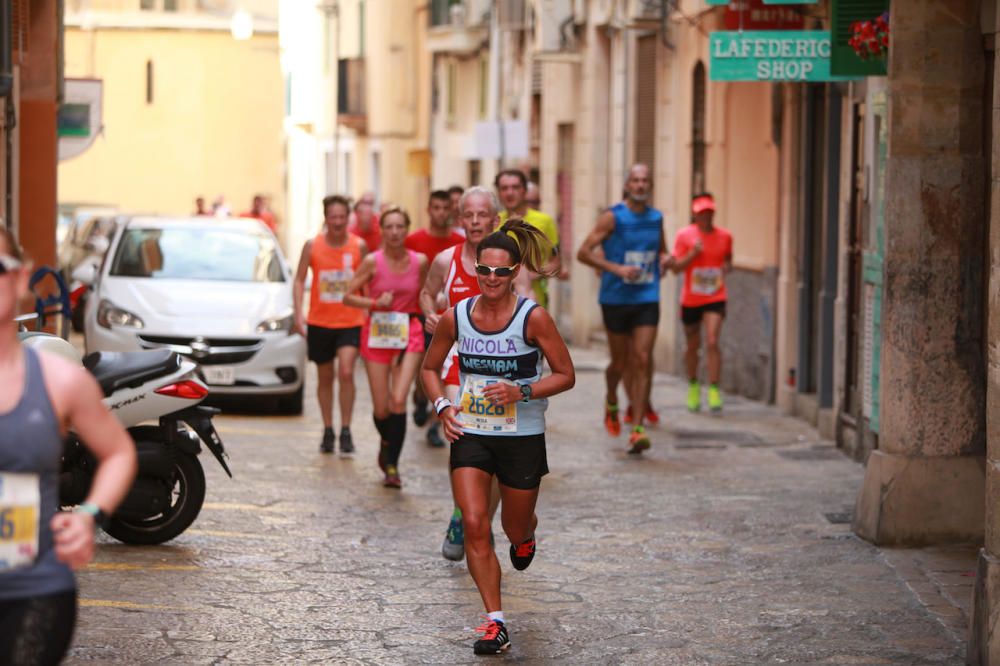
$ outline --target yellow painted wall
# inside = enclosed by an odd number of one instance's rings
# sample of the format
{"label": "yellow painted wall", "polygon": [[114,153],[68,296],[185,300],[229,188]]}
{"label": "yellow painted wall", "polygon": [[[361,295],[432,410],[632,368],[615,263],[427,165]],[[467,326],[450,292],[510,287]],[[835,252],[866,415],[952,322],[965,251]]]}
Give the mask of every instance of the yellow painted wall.
{"label": "yellow painted wall", "polygon": [[[249,207],[254,192],[270,197],[272,209],[280,216],[284,213],[283,150],[282,130],[284,93],[276,34],[259,34],[247,41],[235,41],[227,31],[115,30],[85,31],[67,27],[65,39],[66,77],[97,77],[104,80],[104,131],[85,154],[59,164],[59,200],[101,202],[118,205],[125,210],[185,215],[193,210],[195,196],[203,195],[208,202],[223,193],[235,214]],[[146,61],[153,61],[153,101],[146,100]]]}

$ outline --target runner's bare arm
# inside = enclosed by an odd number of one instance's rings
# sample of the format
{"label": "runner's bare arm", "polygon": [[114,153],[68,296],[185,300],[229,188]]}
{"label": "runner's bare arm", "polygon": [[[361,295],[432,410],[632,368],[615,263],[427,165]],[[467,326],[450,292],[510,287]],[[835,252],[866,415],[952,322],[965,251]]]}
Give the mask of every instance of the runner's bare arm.
{"label": "runner's bare arm", "polygon": [[[532,385],[532,399],[546,398],[571,389],[575,384],[575,369],[569,352],[551,316],[544,308],[536,307],[529,314],[527,324],[527,343],[540,348],[552,372]],[[501,405],[512,404],[522,399],[519,387],[499,382],[487,387],[483,394],[495,404]]]}
{"label": "runner's bare arm", "polygon": [[614,213],[610,210],[606,210],[599,217],[596,225],[583,242],[577,254],[577,258],[580,262],[597,269],[609,272],[623,279],[635,279],[640,275],[642,268],[637,266],[626,266],[609,261],[604,257],[597,253],[596,249],[614,232],[615,226]]}
{"label": "runner's bare arm", "polygon": [[675,244],[674,253],[674,260],[671,269],[674,273],[679,273],[685,270],[691,263],[702,251],[702,243],[699,238],[690,248],[683,246],[679,243]]}
{"label": "runner's bare arm", "polygon": [[433,335],[440,319],[437,313],[436,300],[443,288],[449,264],[456,250],[449,249],[438,254],[430,266],[419,295],[419,305],[425,317],[425,330]]}
{"label": "runner's bare arm", "polygon": [[311,255],[312,239],[304,244],[297,267],[295,276],[293,282],[293,302],[295,326],[297,331],[304,336],[306,335],[305,322],[303,311],[303,303],[305,287],[305,283],[311,260]]}
{"label": "runner's bare arm", "polygon": [[666,232],[661,223],[661,230],[659,254],[660,270],[660,279],[664,278],[673,265],[675,260],[667,248],[666,236]]}
{"label": "runner's bare arm", "polygon": [[527,298],[534,298],[534,292],[532,282],[539,275],[529,270],[522,265],[514,279],[513,285],[515,293],[519,296]]}
{"label": "runner's bare arm", "polygon": [[418,283],[422,285],[426,283],[426,280],[429,270],[430,263],[425,255],[421,254],[418,254],[418,266],[419,274]]}
{"label": "runner's bare arm", "polygon": [[[103,395],[96,381],[81,367],[61,358],[42,355],[42,366],[46,385],[50,387],[53,403],[60,417],[63,430],[73,430],[99,462],[86,502],[94,504],[110,515],[118,506],[127,493],[134,479],[137,467],[135,446],[126,431],[101,402]],[[93,556],[94,520],[90,514],[61,512],[56,514],[51,521],[57,557],[73,568],[78,568],[88,563]]]}
{"label": "runner's bare arm", "polygon": [[386,295],[391,304],[392,292],[385,292],[376,299],[364,296],[359,293],[362,288],[369,283],[374,274],[375,268],[375,259],[373,255],[368,255],[362,261],[359,268],[346,288],[343,300],[344,305],[361,309],[371,309],[379,305],[385,305]]}
{"label": "runner's bare arm", "polygon": [[534,308],[528,318],[526,333],[529,343],[539,347],[550,367],[551,374],[544,377],[533,385],[533,398],[549,397],[572,389],[575,384],[575,369],[568,349],[549,312],[542,308]]}
{"label": "runner's bare arm", "polygon": [[[445,360],[455,342],[456,334],[454,308],[449,308],[440,318],[430,346],[425,356],[421,371],[421,381],[425,395],[432,404],[445,395],[441,372]],[[438,415],[442,424],[444,436],[450,442],[454,442],[461,434],[461,428],[456,419],[457,409],[449,406]]]}
{"label": "runner's bare arm", "polygon": [[732,241],[730,237],[729,249],[728,253],[723,263],[723,273],[729,273],[733,268]]}

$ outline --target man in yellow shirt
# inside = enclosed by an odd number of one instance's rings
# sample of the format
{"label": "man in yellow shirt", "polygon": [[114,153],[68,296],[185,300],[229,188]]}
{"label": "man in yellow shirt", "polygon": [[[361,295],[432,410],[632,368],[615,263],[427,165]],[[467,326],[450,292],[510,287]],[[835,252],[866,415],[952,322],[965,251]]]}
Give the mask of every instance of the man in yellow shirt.
{"label": "man in yellow shirt", "polygon": [[[553,245],[554,252],[550,262],[559,267],[558,275],[560,279],[567,279],[568,271],[561,261],[559,250],[559,232],[555,221],[548,215],[529,207],[526,199],[528,182],[524,173],[516,169],[506,169],[499,172],[495,179],[495,187],[504,210],[500,214],[501,225],[510,217],[521,218],[544,233]],[[544,307],[548,307],[548,299],[547,282],[546,278],[534,277],[532,284],[535,300]]]}

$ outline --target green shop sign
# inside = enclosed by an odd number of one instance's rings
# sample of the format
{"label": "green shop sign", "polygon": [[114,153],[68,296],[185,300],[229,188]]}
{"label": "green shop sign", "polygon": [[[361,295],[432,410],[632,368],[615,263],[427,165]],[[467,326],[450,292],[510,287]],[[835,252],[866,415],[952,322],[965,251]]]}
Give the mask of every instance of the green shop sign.
{"label": "green shop sign", "polygon": [[847,80],[852,77],[833,76],[830,71],[831,40],[829,31],[717,31],[710,34],[710,79],[714,81],[784,81],[817,82]]}

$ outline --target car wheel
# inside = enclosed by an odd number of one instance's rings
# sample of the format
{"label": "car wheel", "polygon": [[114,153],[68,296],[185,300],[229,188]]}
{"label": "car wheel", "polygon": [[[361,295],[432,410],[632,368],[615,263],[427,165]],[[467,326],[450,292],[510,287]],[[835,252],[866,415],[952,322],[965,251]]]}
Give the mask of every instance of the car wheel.
{"label": "car wheel", "polygon": [[301,415],[303,411],[304,385],[300,385],[300,387],[293,393],[278,399],[278,410],[281,414],[290,415]]}

